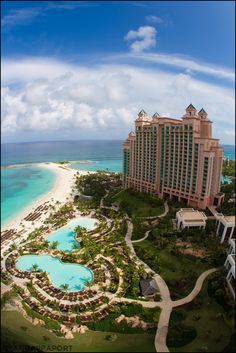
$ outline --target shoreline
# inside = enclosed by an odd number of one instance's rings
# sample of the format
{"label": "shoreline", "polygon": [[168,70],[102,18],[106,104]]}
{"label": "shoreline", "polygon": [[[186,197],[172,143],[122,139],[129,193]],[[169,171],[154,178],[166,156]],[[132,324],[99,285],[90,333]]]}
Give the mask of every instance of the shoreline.
{"label": "shoreline", "polygon": [[[77,170],[70,168],[69,169],[66,165],[62,165],[51,162],[46,162],[44,163],[34,163],[35,166],[41,167],[49,169],[56,174],[56,179],[54,184],[51,190],[38,198],[34,200],[27,206],[23,209],[11,220],[6,222],[2,227],[1,231],[9,229],[16,229],[21,227],[21,223],[25,222],[24,219],[28,214],[32,212],[38,207],[46,202],[54,205],[58,201],[63,204],[71,198],[72,189],[75,181],[74,178],[78,171],[82,175],[87,175],[89,171]],[[24,228],[37,228],[41,222],[41,220],[35,220],[33,227],[31,222],[27,222],[27,227]],[[46,216],[48,216],[50,209],[46,211]]]}
{"label": "shoreline", "polygon": [[19,163],[14,164],[2,165],[1,164],[1,169],[8,169],[20,167],[34,166],[41,165],[47,165],[51,164],[61,166],[68,166],[68,165],[76,163],[81,164],[89,164],[98,163],[98,161],[86,160],[67,160],[69,161],[65,161],[65,163],[59,163],[58,161],[40,162]]}

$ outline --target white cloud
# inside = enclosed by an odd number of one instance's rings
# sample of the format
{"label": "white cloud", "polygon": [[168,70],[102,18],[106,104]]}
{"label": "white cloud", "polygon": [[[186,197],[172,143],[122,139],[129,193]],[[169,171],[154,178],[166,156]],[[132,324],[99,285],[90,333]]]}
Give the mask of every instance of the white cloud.
{"label": "white cloud", "polygon": [[[179,119],[184,113],[185,108],[191,101],[199,110],[202,106],[208,113],[211,120],[213,120],[214,137],[223,138],[222,142],[231,143],[235,142],[232,133],[234,127],[234,90],[229,88],[207,83],[183,73],[170,73],[157,68],[143,68],[125,64],[105,64],[88,68],[80,65],[74,65],[46,58],[38,58],[37,60],[27,59],[19,61],[3,61],[2,116],[2,133],[4,138],[27,133],[29,135],[38,133],[39,140],[50,131],[59,139],[69,131],[72,137],[95,138],[100,134],[105,138],[123,138],[133,128],[136,115],[143,108],[151,115],[157,111],[161,116],[167,114]],[[224,121],[224,129],[221,128]],[[26,77],[21,73],[25,73]]]}
{"label": "white cloud", "polygon": [[149,23],[154,24],[161,24],[163,23],[163,19],[160,17],[153,15],[148,15],[150,16],[145,16],[145,18]]}
{"label": "white cloud", "polygon": [[170,54],[144,53],[127,53],[125,54],[120,54],[108,56],[103,60],[109,62],[114,62],[118,63],[127,62],[127,60],[132,60],[132,62],[137,61],[135,62],[151,63],[152,65],[159,64],[167,66],[174,68],[180,68],[184,69],[187,74],[201,73],[219,78],[225,79],[231,81],[235,81],[235,71],[224,67],[217,66],[209,63],[200,62],[193,58],[178,55]]}
{"label": "white cloud", "polygon": [[2,17],[1,24],[4,27],[8,26],[25,25],[31,22],[36,18],[44,15],[47,11],[54,10],[61,10],[65,11],[69,10],[75,10],[80,7],[86,7],[97,6],[96,2],[86,1],[49,1],[50,2],[45,2],[42,6],[28,7],[23,8],[19,9],[14,9],[10,10],[7,14]]}
{"label": "white cloud", "polygon": [[141,26],[137,31],[131,30],[130,30],[124,38],[127,42],[133,41],[130,45],[131,52],[132,51],[136,53],[139,53],[152,48],[155,47],[156,43],[156,36],[157,32],[155,28],[151,26]]}

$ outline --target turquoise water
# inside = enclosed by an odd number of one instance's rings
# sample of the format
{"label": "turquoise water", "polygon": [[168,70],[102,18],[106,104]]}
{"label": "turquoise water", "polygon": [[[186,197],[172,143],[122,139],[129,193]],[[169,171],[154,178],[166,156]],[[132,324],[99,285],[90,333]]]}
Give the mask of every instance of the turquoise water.
{"label": "turquoise water", "polygon": [[42,167],[30,166],[25,167],[5,168],[1,169],[1,225],[3,226],[9,221],[15,217],[21,211],[28,206],[35,200],[44,194],[50,191],[52,188],[56,179],[56,174],[48,169]]}
{"label": "turquoise water", "polygon": [[78,248],[80,248],[80,244],[75,239],[75,232],[74,230],[78,225],[85,228],[89,230],[93,229],[97,221],[98,220],[87,217],[83,217],[73,220],[67,225],[57,230],[50,235],[48,236],[47,240],[51,243],[54,241],[58,241],[59,245],[58,243],[57,250],[67,251],[71,252],[71,251],[75,250],[74,247],[75,244]]}
{"label": "turquoise water", "polygon": [[122,171],[122,160],[116,159],[116,160],[96,161],[92,161],[88,163],[74,163],[70,164],[70,167],[76,169],[86,170],[90,171],[105,170],[112,172],[117,172],[121,173]]}
{"label": "turquoise water", "polygon": [[225,183],[228,184],[232,183],[231,179],[227,177],[223,176],[221,177],[221,181],[224,185]]}
{"label": "turquoise water", "polygon": [[32,266],[37,263],[39,271],[46,271],[50,277],[52,282],[55,287],[60,288],[61,285],[65,284],[69,284],[69,292],[73,292],[82,290],[86,288],[86,282],[90,282],[94,280],[93,272],[88,268],[84,266],[77,264],[72,264],[64,263],[59,259],[55,257],[48,255],[25,255],[20,257],[15,266],[20,270],[27,271],[32,271]]}
{"label": "turquoise water", "polygon": [[[76,169],[90,170],[92,171],[109,169],[107,171],[121,172],[122,166],[122,141],[64,141],[2,144],[1,149],[2,165],[15,165],[13,164],[66,160],[70,161],[89,160],[93,163],[73,163],[71,166]],[[1,210],[1,222],[3,227],[11,218],[16,216],[21,210],[37,198],[50,190],[53,186],[55,180],[55,176],[52,172],[42,168],[34,167],[22,167],[11,169],[1,169],[1,189],[2,193],[1,198],[2,205]],[[224,155],[235,161],[235,146],[227,145],[223,145],[224,151]]]}

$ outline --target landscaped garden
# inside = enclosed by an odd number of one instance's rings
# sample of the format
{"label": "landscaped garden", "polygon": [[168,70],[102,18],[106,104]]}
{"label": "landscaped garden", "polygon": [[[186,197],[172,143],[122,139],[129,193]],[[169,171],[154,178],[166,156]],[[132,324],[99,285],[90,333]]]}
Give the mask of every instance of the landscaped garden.
{"label": "landscaped garden", "polygon": [[[41,336],[36,340],[30,341],[32,336],[30,325],[25,323],[20,326],[13,325],[17,337],[24,331],[24,343],[34,342],[41,344],[49,339],[51,343],[59,340],[56,336],[69,338],[74,351],[124,351],[126,346],[131,351],[154,351],[153,341],[161,310],[158,306],[152,309],[144,307],[147,301],[158,302],[162,299],[159,293],[150,297],[143,297],[140,290],[140,279],[152,279],[151,269],[161,276],[169,287],[171,299],[175,300],[187,296],[192,290],[199,275],[210,268],[222,266],[225,260],[225,247],[218,242],[215,236],[215,224],[209,221],[205,230],[177,230],[173,221],[176,211],[183,205],[168,200],[169,210],[166,215],[164,201],[157,197],[137,192],[133,190],[120,190],[120,176],[100,172],[77,177],[76,184],[78,195],[73,195],[74,200],[60,206],[58,210],[53,209],[43,226],[31,232],[23,243],[18,247],[12,245],[6,256],[2,281],[12,289],[3,295],[3,306],[15,300],[31,322],[37,319],[50,331],[40,327]],[[195,347],[201,352],[213,348],[214,329],[218,330],[222,321],[222,342],[232,344],[232,339],[228,324],[232,322],[232,316],[222,304],[227,298],[221,293],[219,283],[213,280],[209,284],[207,293],[204,292],[185,308],[173,310],[167,345],[174,351],[179,351],[183,347]],[[69,283],[64,283],[58,288],[53,285],[47,273],[33,263],[31,271],[22,271],[16,268],[17,257],[33,253],[37,255],[47,253],[66,263],[83,265],[93,271],[94,281],[86,281],[84,290],[70,292]],[[85,214],[98,220],[96,228],[89,230],[78,225],[74,230],[74,238],[80,244],[69,251],[58,250],[58,242],[48,242],[47,237],[51,231],[59,228],[79,214]],[[210,339],[207,348],[201,343],[204,337],[202,328],[208,320],[212,321],[212,326],[207,334]],[[5,313],[4,329],[7,336],[11,337],[10,327],[11,313]],[[224,320],[213,322],[213,310],[224,313]],[[131,241],[140,240],[147,234],[146,239],[130,245],[127,241],[130,223],[132,226]],[[10,287],[16,277],[28,280],[26,285],[20,282],[18,286]],[[90,329],[89,333],[79,334],[76,328]],[[80,199],[79,194],[92,197],[92,199]],[[130,337],[137,342],[130,347]],[[91,335],[90,343],[83,339]],[[132,253],[132,245],[137,256]],[[202,319],[204,325],[198,325]],[[115,342],[111,350],[111,343]]]}
{"label": "landscaped garden", "polygon": [[118,202],[121,209],[131,217],[144,217],[157,216],[164,212],[164,204],[163,200],[151,195],[143,193],[140,193],[132,189],[123,190],[114,196],[112,200],[114,202]]}
{"label": "landscaped garden", "polygon": [[184,306],[180,309],[173,310],[171,315],[168,335],[167,340],[167,344],[171,352],[231,352],[235,351],[235,338],[234,315],[234,310],[233,306],[229,304],[231,298],[227,295],[226,288],[225,274],[223,270],[211,275],[204,285],[201,291],[195,299],[190,303]]}

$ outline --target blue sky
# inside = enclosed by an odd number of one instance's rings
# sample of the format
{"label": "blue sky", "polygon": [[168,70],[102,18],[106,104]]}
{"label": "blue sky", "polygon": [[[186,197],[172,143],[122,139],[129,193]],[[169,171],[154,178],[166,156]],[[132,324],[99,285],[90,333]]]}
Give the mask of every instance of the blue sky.
{"label": "blue sky", "polygon": [[105,138],[123,139],[133,127],[133,121],[138,111],[143,108],[151,115],[157,110],[162,115],[180,117],[190,101],[200,109],[203,105],[214,123],[214,135],[222,139],[222,143],[234,143],[234,31],[234,1],[163,1],[154,2],[126,1],[122,2],[76,1],[4,1],[2,6],[2,97],[3,141],[24,141],[58,139],[66,139]]}

